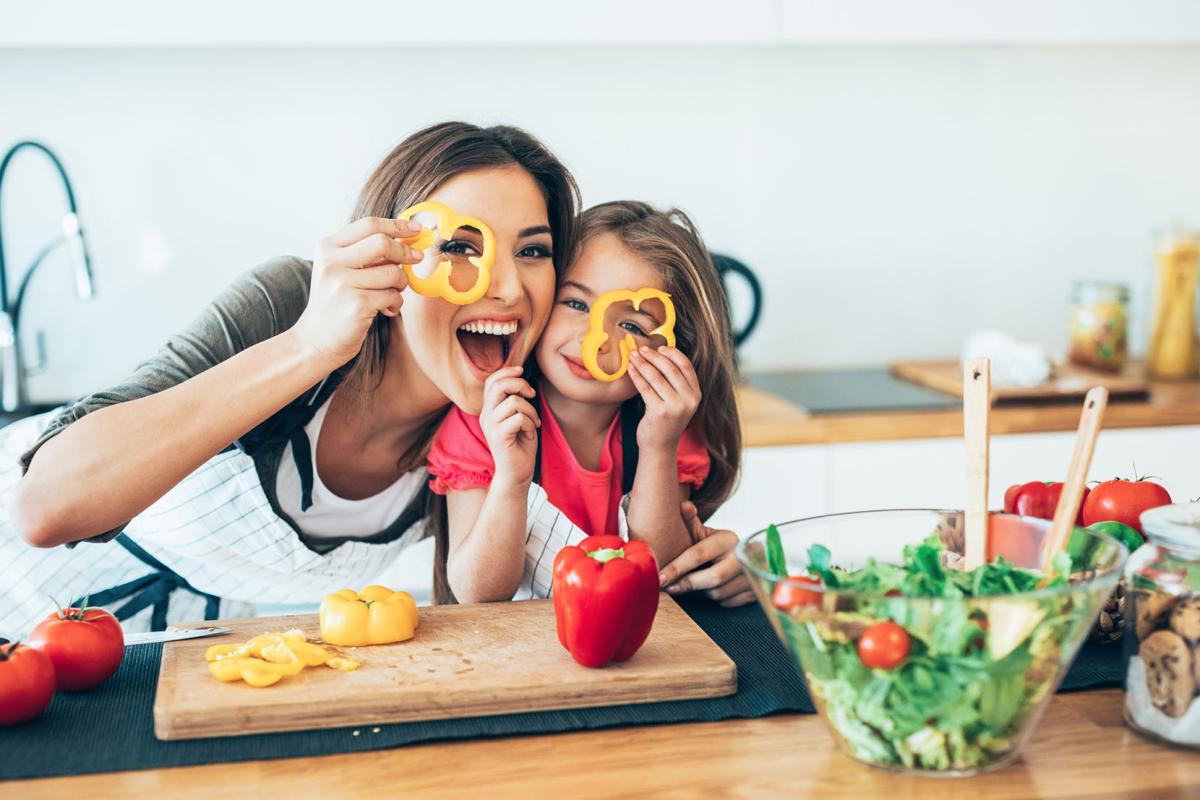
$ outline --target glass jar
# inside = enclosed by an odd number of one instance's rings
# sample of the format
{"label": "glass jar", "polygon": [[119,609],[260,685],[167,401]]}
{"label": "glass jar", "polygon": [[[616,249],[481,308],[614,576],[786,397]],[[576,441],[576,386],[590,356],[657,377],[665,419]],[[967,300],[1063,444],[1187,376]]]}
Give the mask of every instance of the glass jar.
{"label": "glass jar", "polygon": [[1127,666],[1125,716],[1127,723],[1142,734],[1176,745],[1200,749],[1200,656],[1196,650],[1200,640],[1200,503],[1165,506],[1145,512],[1140,520],[1149,541],[1132,555],[1126,565],[1130,609],[1128,628],[1123,636]]}
{"label": "glass jar", "polygon": [[1116,372],[1124,367],[1127,354],[1127,341],[1129,290],[1125,284],[1090,281],[1082,281],[1075,284],[1070,317],[1070,334],[1069,359],[1072,363],[1086,367]]}
{"label": "glass jar", "polygon": [[1200,349],[1197,345],[1196,322],[1196,298],[1200,268],[1200,236],[1178,232],[1160,242],[1157,252],[1157,273],[1155,307],[1147,363],[1151,375],[1158,378],[1181,379],[1195,377],[1200,363]]}

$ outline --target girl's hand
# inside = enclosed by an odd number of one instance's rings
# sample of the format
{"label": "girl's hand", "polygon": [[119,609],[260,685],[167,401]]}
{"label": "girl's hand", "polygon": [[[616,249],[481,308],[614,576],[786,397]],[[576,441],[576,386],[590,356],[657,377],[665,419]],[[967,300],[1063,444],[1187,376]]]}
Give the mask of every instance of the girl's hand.
{"label": "girl's hand", "polygon": [[681,513],[694,544],[660,571],[660,585],[673,595],[702,589],[712,599],[727,607],[741,605],[754,601],[754,595],[749,582],[732,552],[740,540],[733,531],[708,528],[699,518],[695,507],[689,500],[681,503]]}
{"label": "girl's hand", "polygon": [[699,405],[701,393],[697,376],[691,363],[681,351],[672,347],[662,347],[657,350],[644,346],[632,352],[628,371],[647,408],[637,431],[638,445],[643,448],[660,447],[673,451],[677,449],[679,440]]}
{"label": "girl's hand", "polygon": [[314,259],[308,305],[292,330],[308,346],[335,368],[344,364],[358,354],[371,324],[379,313],[394,317],[399,314],[402,303],[402,291],[409,285],[402,265],[420,263],[423,255],[402,242],[400,237],[411,237],[420,231],[420,226],[410,222],[386,218],[366,217],[356,221],[318,242]]}
{"label": "girl's hand", "polygon": [[520,375],[524,369],[520,366],[509,366],[492,373],[485,382],[483,404],[479,419],[481,427],[495,463],[493,485],[515,487],[529,484],[532,479],[537,451],[537,428],[541,425],[539,415],[530,401],[535,395],[534,389]]}

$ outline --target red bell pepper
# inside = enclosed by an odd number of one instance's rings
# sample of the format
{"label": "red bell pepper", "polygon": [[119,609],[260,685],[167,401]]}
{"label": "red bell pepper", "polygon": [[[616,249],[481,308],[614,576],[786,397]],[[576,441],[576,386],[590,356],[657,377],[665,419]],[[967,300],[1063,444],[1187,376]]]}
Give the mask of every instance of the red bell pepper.
{"label": "red bell pepper", "polygon": [[649,546],[643,541],[626,541],[615,535],[588,536],[577,546],[564,547],[554,561],[552,588],[559,640],[577,662],[586,667],[601,667],[611,662],[625,661],[633,656],[649,635],[658,606],[659,586],[657,562]]}
{"label": "red bell pepper", "polygon": [[[1007,513],[1049,520],[1053,519],[1063,488],[1063,483],[1034,481],[1028,483],[1012,486],[1005,492],[1004,509]],[[1083,527],[1082,512],[1089,490],[1085,487],[1076,524]]]}

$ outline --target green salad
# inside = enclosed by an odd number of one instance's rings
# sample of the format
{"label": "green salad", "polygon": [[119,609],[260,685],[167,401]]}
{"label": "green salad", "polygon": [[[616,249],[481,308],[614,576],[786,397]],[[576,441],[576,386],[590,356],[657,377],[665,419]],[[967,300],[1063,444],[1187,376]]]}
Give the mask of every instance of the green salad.
{"label": "green salad", "polygon": [[[1088,605],[1064,591],[1016,597],[1012,595],[1067,585],[1072,561],[1065,551],[1055,559],[1053,576],[1018,568],[1001,558],[969,571],[946,566],[944,546],[935,534],[919,544],[905,547],[902,564],[871,562],[856,570],[835,567],[830,550],[818,544],[809,548],[807,576],[776,585],[772,600],[783,631],[800,660],[810,691],[847,748],[858,758],[880,765],[930,770],[972,770],[1013,752],[1024,720],[1054,688],[1063,666],[1063,646],[1083,635],[1091,621]],[[769,570],[778,576],[787,574],[779,534],[771,525],[765,538]]]}

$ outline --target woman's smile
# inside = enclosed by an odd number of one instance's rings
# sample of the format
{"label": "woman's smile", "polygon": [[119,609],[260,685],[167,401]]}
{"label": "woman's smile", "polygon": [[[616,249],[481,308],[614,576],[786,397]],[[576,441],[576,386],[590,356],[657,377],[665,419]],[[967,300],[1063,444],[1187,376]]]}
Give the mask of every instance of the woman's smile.
{"label": "woman's smile", "polygon": [[508,314],[474,318],[461,323],[458,327],[456,337],[463,357],[476,374],[482,379],[504,366],[508,366],[515,352],[521,348],[514,347],[523,331],[528,330],[528,324],[520,315]]}

